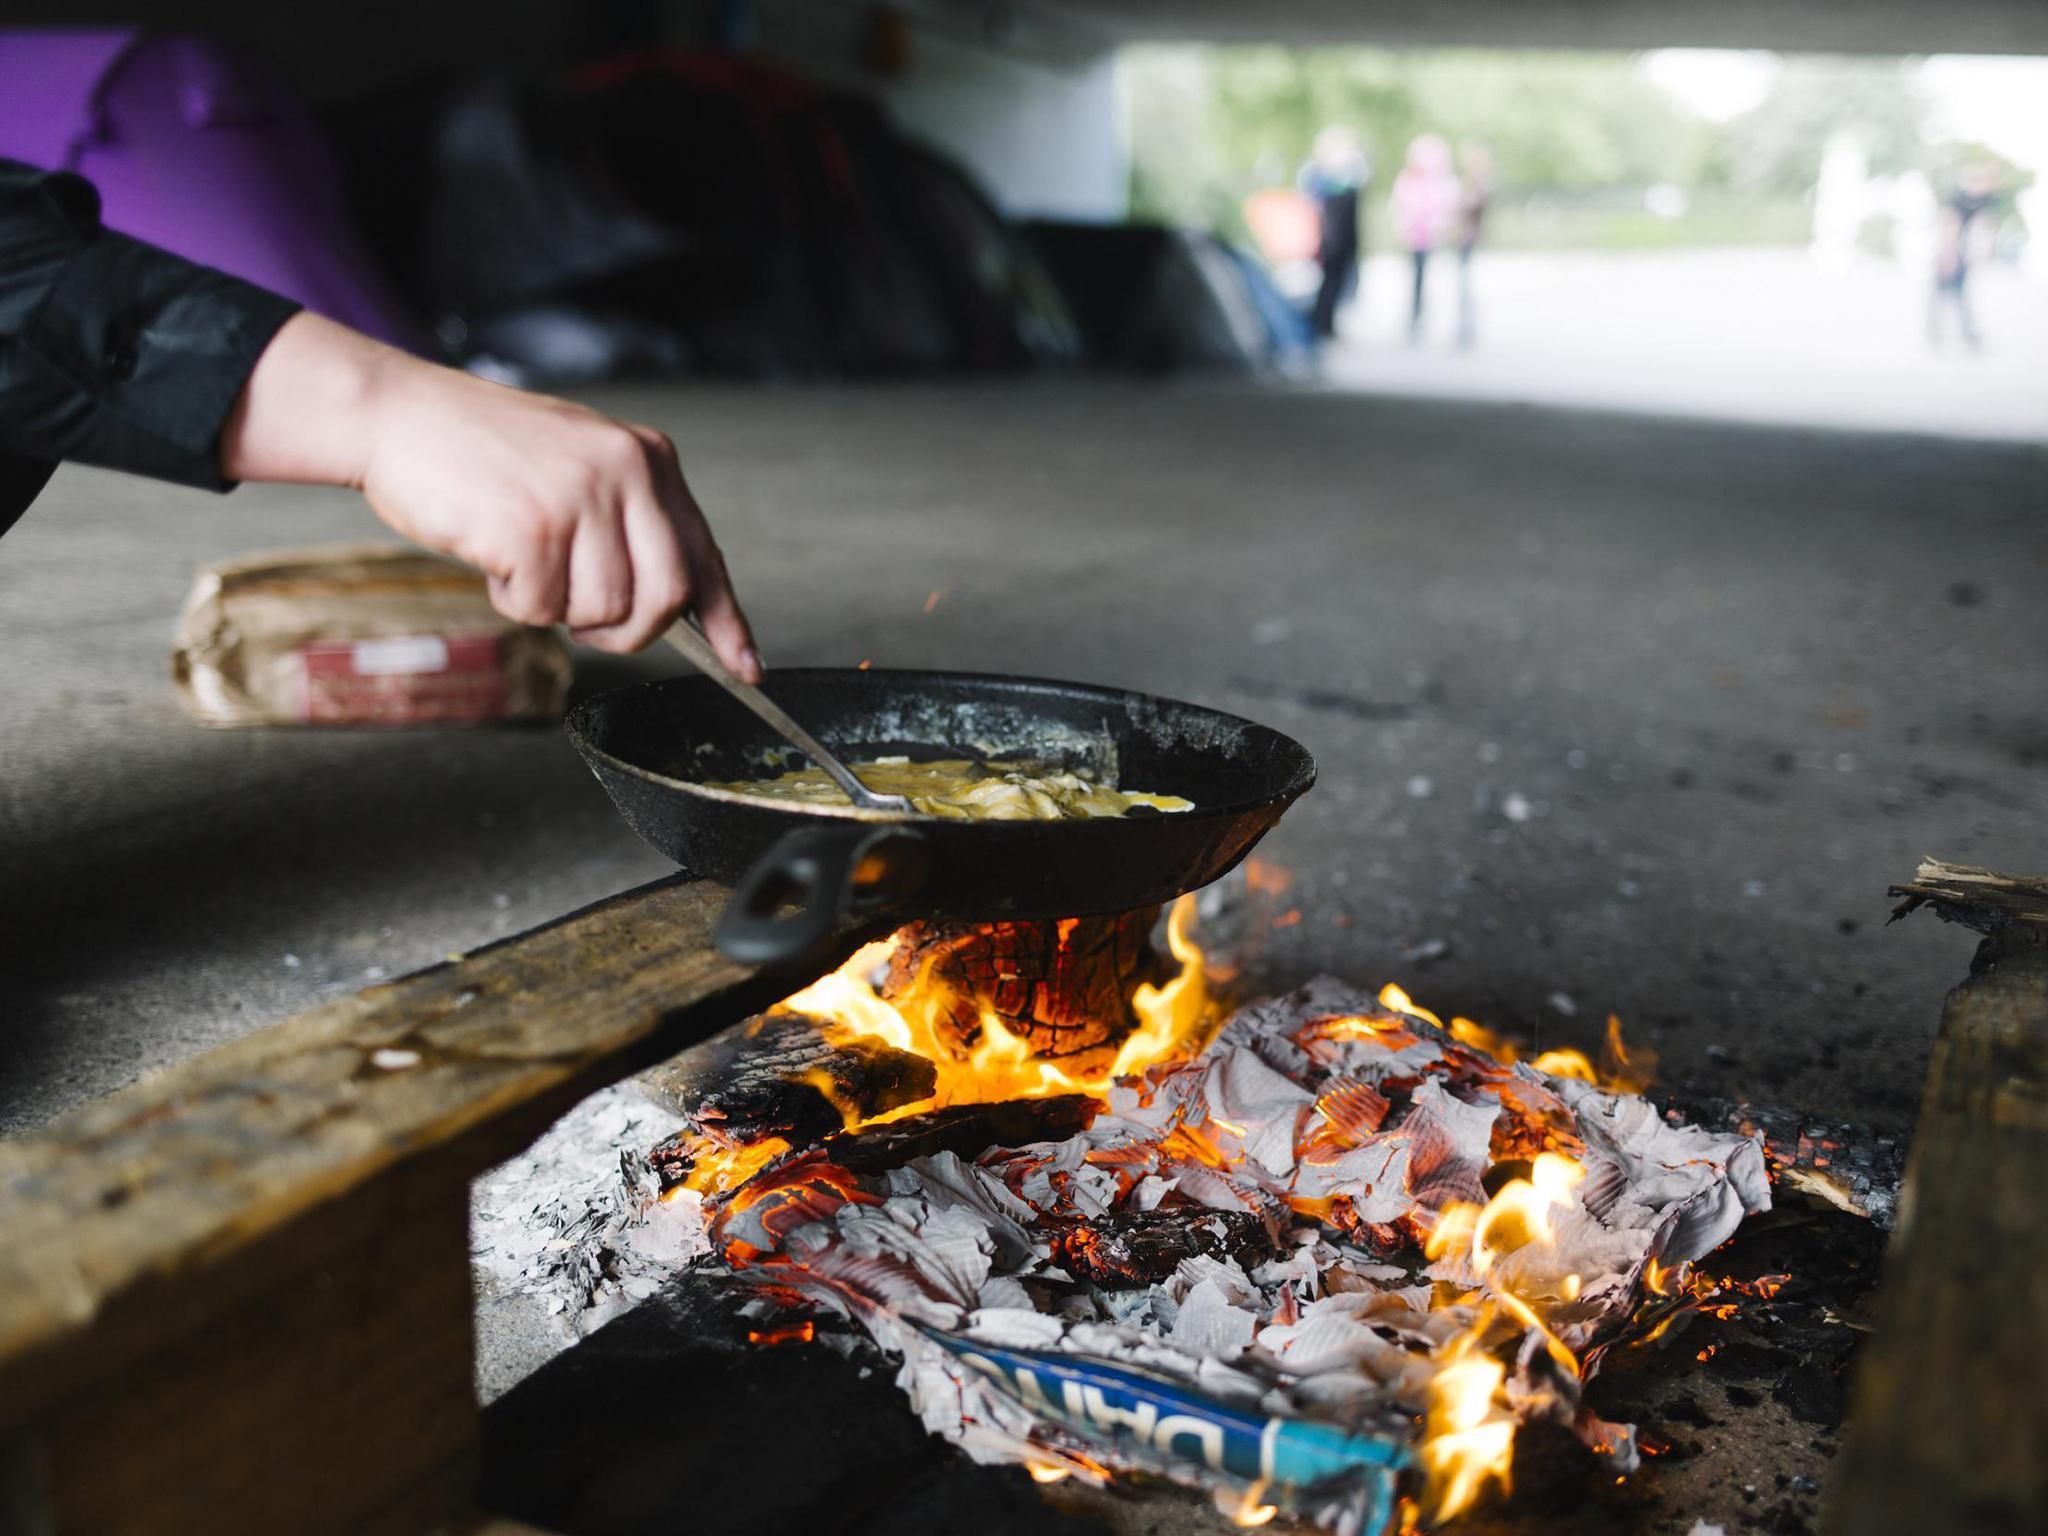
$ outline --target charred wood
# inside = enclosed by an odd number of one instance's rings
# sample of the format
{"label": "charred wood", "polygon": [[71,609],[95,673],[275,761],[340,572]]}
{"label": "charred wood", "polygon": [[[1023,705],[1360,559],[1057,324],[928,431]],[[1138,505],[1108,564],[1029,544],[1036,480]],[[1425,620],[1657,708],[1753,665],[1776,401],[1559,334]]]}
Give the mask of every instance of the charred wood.
{"label": "charred wood", "polygon": [[936,1087],[935,1067],[926,1059],[873,1040],[831,1041],[810,1018],[774,1011],[646,1072],[637,1080],[643,1093],[686,1120],[695,1132],[711,1131],[724,1140],[744,1143],[778,1135],[797,1146],[809,1145],[844,1128],[849,1110],[865,1118],[931,1097]]}
{"label": "charred wood", "polygon": [[828,1160],[854,1174],[882,1173],[920,1157],[949,1151],[965,1159],[997,1146],[1021,1146],[1038,1142],[1063,1140],[1087,1128],[1102,1105],[1087,1095],[1062,1095],[1050,1097],[953,1106],[831,1137],[822,1144]]}
{"label": "charred wood", "polygon": [[1875,1136],[1859,1125],[1721,1098],[1673,1102],[1666,1112],[1689,1123],[1764,1137],[1765,1156],[1779,1187],[1799,1190],[1889,1230],[1892,1224],[1903,1174],[1903,1148],[1892,1138]]}
{"label": "charred wood", "polygon": [[902,929],[882,991],[898,1008],[928,1008],[935,1036],[964,1056],[982,1037],[984,1016],[992,1015],[1040,1056],[1060,1058],[1119,1043],[1137,1024],[1130,1002],[1138,984],[1157,979],[1159,960],[1150,943],[1157,907],[1112,916],[994,923],[919,922]]}
{"label": "charred wood", "polygon": [[1911,882],[1891,887],[1888,893],[1903,899],[1890,918],[1893,922],[1930,903],[1939,917],[1988,934],[2015,923],[2040,931],[2048,931],[2048,877],[2006,875],[1977,866],[1950,864],[1936,859],[1922,859]]}
{"label": "charred wood", "polygon": [[1191,1206],[1147,1211],[1119,1210],[1101,1218],[1074,1221],[1061,1227],[1053,1240],[1059,1264],[1076,1278],[1111,1288],[1149,1285],[1169,1278],[1183,1261],[1199,1256],[1233,1260],[1248,1270],[1274,1254],[1273,1238],[1257,1213]]}

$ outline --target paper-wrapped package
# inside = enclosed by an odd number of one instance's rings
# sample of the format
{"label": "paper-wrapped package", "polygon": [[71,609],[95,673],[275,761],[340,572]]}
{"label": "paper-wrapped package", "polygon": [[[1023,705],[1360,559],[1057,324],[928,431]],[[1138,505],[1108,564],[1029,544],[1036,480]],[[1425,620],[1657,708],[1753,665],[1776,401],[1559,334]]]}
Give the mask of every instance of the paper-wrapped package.
{"label": "paper-wrapped package", "polygon": [[387,725],[456,724],[559,717],[564,707],[572,667],[566,645],[555,631],[518,625],[494,612],[481,574],[453,561],[403,546],[331,546],[252,555],[202,568],[181,614],[171,666],[182,702],[197,721],[212,726],[279,724]]}

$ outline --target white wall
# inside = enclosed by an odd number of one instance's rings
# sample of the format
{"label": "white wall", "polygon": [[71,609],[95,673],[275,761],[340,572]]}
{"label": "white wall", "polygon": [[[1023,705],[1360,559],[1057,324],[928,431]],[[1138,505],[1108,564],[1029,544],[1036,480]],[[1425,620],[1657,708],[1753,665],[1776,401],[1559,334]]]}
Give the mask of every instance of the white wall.
{"label": "white wall", "polygon": [[[1110,39],[1089,27],[1027,10],[1009,11],[993,35],[985,23],[990,10],[974,0],[897,0],[911,30],[908,67],[899,77],[882,78],[868,66],[868,30],[875,8],[870,0],[757,0],[752,51],[764,59],[879,99],[906,132],[962,163],[1007,214],[1119,220],[1127,209],[1128,159]],[[669,33],[679,44],[710,40],[716,0],[669,0]]]}
{"label": "white wall", "polygon": [[1005,212],[1015,215],[1046,215],[1089,220],[1120,220],[1126,212],[1129,168],[1113,58],[1105,53],[1078,65],[1051,66],[1000,58],[937,42],[920,45],[909,77],[881,92],[902,128],[963,162]]}

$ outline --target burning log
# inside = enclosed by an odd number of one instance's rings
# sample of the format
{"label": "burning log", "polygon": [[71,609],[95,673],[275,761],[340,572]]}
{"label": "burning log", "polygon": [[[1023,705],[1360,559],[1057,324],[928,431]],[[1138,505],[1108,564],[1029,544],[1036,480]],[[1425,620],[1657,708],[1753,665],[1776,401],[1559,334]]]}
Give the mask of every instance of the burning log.
{"label": "burning log", "polygon": [[[1104,918],[979,925],[917,923],[860,952],[736,1036],[650,1073],[642,1087],[688,1123],[649,1156],[666,1190],[682,1184],[701,1195],[720,1196],[822,1139],[929,1101],[934,1115],[899,1123],[849,1155],[885,1164],[951,1149],[973,1156],[991,1145],[1068,1137],[1087,1123],[1077,1109],[1031,1107],[1037,1100],[1105,1092],[1113,1074],[1139,1069],[1181,1047],[1200,1029],[1208,1007],[1199,954],[1181,931],[1187,904],[1178,908],[1167,938],[1177,972],[1168,978],[1149,941],[1157,909]],[[1021,1108],[976,1107],[1016,1101]]]}
{"label": "burning log", "polygon": [[688,1128],[655,1147],[649,1158],[668,1184],[679,1182],[692,1170],[706,1136],[728,1146],[780,1139],[792,1146],[807,1146],[841,1130],[852,1120],[870,1117],[933,1097],[937,1074],[930,1060],[871,1039],[829,1040],[808,1017],[777,1011],[760,1017],[641,1075],[641,1091],[688,1122]]}
{"label": "burning log", "polygon": [[933,1096],[936,1071],[927,1059],[871,1039],[835,1041],[821,1033],[813,1019],[780,1011],[759,1017],[639,1076],[639,1086],[654,1101],[687,1118],[721,1120],[733,1135],[793,1134],[812,1141],[844,1127],[844,1116],[831,1106],[835,1100],[869,1117]]}
{"label": "burning log", "polygon": [[1087,1095],[1060,1095],[1050,1097],[953,1106],[827,1138],[821,1148],[830,1161],[850,1172],[863,1175],[885,1172],[917,1159],[949,1151],[966,1160],[992,1148],[1064,1140],[1086,1129],[1102,1106]]}
{"label": "burning log", "polygon": [[1160,980],[1150,937],[1159,909],[1146,908],[1116,916],[994,923],[920,922],[900,930],[882,994],[897,1006],[929,1009],[934,1035],[963,1057],[983,1038],[985,1018],[992,1017],[1040,1058],[1060,1058],[1119,1044],[1138,1024],[1131,1000],[1140,983]]}
{"label": "burning log", "polygon": [[1061,1224],[1054,1230],[1053,1253],[1060,1265],[1076,1278],[1107,1287],[1143,1286],[1162,1282],[1172,1276],[1183,1261],[1200,1256],[1231,1260],[1248,1270],[1275,1254],[1272,1235],[1257,1213],[1196,1207],[1113,1211],[1104,1217]]}

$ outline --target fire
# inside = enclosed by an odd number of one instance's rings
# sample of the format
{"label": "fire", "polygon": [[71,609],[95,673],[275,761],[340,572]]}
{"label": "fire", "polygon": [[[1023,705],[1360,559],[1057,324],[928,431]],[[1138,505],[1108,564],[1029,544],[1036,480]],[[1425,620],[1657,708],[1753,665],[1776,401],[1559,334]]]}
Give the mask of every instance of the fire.
{"label": "fire", "polygon": [[1503,1364],[1481,1350],[1477,1339],[1485,1321],[1447,1346],[1431,1385],[1420,1456],[1427,1480],[1425,1495],[1435,1521],[1449,1519],[1471,1506],[1490,1483],[1497,1483],[1504,1493],[1509,1487],[1515,1420],[1499,1401],[1506,1374]]}
{"label": "fire", "polygon": [[1170,952],[1181,965],[1181,972],[1163,987],[1140,984],[1132,1002],[1141,1024],[1120,1048],[1102,1086],[1117,1078],[1132,1075],[1155,1063],[1183,1054],[1193,1055],[1206,1041],[1205,1025],[1212,1022],[1214,1000],[1207,981],[1203,953],[1190,934],[1196,905],[1192,895],[1178,898],[1168,919],[1167,935]]}
{"label": "fire", "polygon": [[888,964],[896,942],[893,938],[866,945],[834,972],[787,998],[779,1008],[815,1019],[828,1038],[843,1042],[864,1038],[925,1057],[937,1069],[937,1087],[932,1097],[869,1117],[828,1091],[849,1130],[950,1106],[1075,1093],[1104,1096],[1116,1079],[1137,1075],[1160,1061],[1195,1054],[1205,1043],[1218,1011],[1201,949],[1192,936],[1194,897],[1177,899],[1167,924],[1167,942],[1180,971],[1162,985],[1139,984],[1131,1003],[1139,1024],[1112,1053],[1106,1049],[1056,1061],[1043,1058],[993,1014],[983,1011],[977,1038],[964,1054],[941,1036],[935,1024],[945,1000],[929,976],[921,976],[906,995],[891,1001],[878,992],[871,978]]}
{"label": "fire", "polygon": [[[1578,1384],[1610,1343],[1592,1344],[1580,1303],[1588,1278],[1570,1271],[1558,1251],[1560,1233],[1574,1233],[1585,1168],[1567,1152],[1584,1146],[1540,1122],[1510,1152],[1495,1146],[1491,1159],[1532,1154],[1525,1176],[1509,1179],[1481,1204],[1454,1200],[1435,1213],[1419,1202],[1401,1223],[1373,1227],[1390,1243],[1427,1226],[1423,1247],[1439,1282],[1431,1305],[1454,1313],[1454,1331],[1432,1351],[1432,1372],[1420,1412],[1416,1460],[1423,1476],[1412,1518],[1431,1527],[1457,1516],[1493,1489],[1508,1492],[1517,1422],[1533,1408],[1576,1410]],[[988,1007],[964,1024],[928,959],[908,987],[900,986],[913,949],[900,958],[892,996],[883,996],[877,980],[897,956],[897,938],[873,943],[778,1007],[812,1020],[833,1043],[876,1042],[931,1062],[936,1086],[927,1098],[871,1115],[846,1097],[822,1069],[803,1075],[852,1130],[952,1106],[1071,1094],[1106,1097],[1114,1083],[1200,1052],[1219,1023],[1218,975],[1193,937],[1194,898],[1185,895],[1172,906],[1165,937],[1177,970],[1164,984],[1136,986],[1131,1005],[1138,1024],[1122,1041],[1050,1059]],[[1613,1015],[1597,1059],[1572,1048],[1531,1053],[1525,1044],[1460,1015],[1446,1021],[1390,982],[1377,994],[1382,1011],[1311,1018],[1297,1041],[1373,1041],[1390,1052],[1415,1045],[1431,1025],[1494,1064],[1458,1056],[1466,1092],[1475,1080],[1508,1103],[1521,1075],[1504,1069],[1520,1064],[1618,1092],[1640,1091],[1655,1066],[1651,1052],[1627,1044]],[[724,1220],[761,1204],[760,1226],[771,1236],[844,1200],[868,1200],[816,1150],[797,1160],[783,1137],[731,1144],[713,1127],[702,1134],[703,1148],[682,1189],[726,1199]],[[1629,1342],[1654,1340],[1685,1310],[1715,1311],[1739,1292],[1769,1296],[1782,1276],[1748,1283],[1713,1281],[1649,1259]],[[1316,1101],[1317,1120],[1302,1153],[1307,1163],[1362,1145],[1380,1130],[1389,1101],[1367,1080],[1334,1078]],[[1250,1129],[1211,1112],[1173,1125],[1156,1143],[1161,1155],[1224,1172],[1239,1168]],[[1079,1453],[1043,1446],[1025,1469],[1038,1483],[1111,1476]],[[1262,1526],[1279,1512],[1256,1482],[1218,1505],[1239,1526]],[[1303,1194],[1288,1199],[1302,1215],[1327,1219],[1336,1201]],[[1253,886],[1271,896],[1286,888],[1285,874],[1254,868]],[[794,1342],[796,1330],[772,1329],[751,1336],[761,1343]],[[1109,1164],[1115,1149],[1097,1150],[1089,1161]],[[734,1234],[728,1253],[749,1247]],[[1587,1348],[1583,1362],[1566,1338]]]}
{"label": "fire", "polygon": [[1550,1049],[1528,1058],[1522,1043],[1465,1017],[1455,1016],[1447,1023],[1435,1013],[1415,1003],[1399,985],[1388,982],[1379,993],[1381,1004],[1390,1010],[1422,1019],[1449,1033],[1461,1043],[1508,1066],[1525,1059],[1537,1072],[1594,1083],[1610,1092],[1639,1093],[1653,1082],[1657,1056],[1646,1046],[1627,1044],[1619,1016],[1608,1015],[1604,1042],[1597,1062],[1578,1049]]}
{"label": "fire", "polygon": [[1267,1484],[1261,1480],[1253,1483],[1239,1496],[1233,1497],[1220,1492],[1216,1501],[1220,1510],[1240,1528],[1254,1528],[1265,1525],[1274,1519],[1278,1512],[1277,1506],[1263,1499]]}
{"label": "fire", "polygon": [[1558,1370],[1575,1379],[1582,1373],[1579,1360],[1542,1315],[1546,1303],[1576,1301],[1582,1281],[1575,1273],[1562,1276],[1554,1295],[1519,1294],[1501,1276],[1501,1260],[1531,1246],[1552,1247],[1556,1236],[1556,1213],[1572,1208],[1585,1171],[1575,1160],[1552,1152],[1536,1157],[1529,1178],[1509,1180],[1481,1207],[1463,1201],[1447,1205],[1424,1243],[1427,1258],[1459,1261],[1481,1279],[1481,1289],[1459,1299],[1464,1304],[1484,1296],[1473,1322],[1438,1353],[1438,1370],[1432,1381],[1420,1456],[1428,1480],[1425,1496],[1433,1524],[1467,1509],[1491,1483],[1508,1491],[1515,1417],[1496,1402],[1505,1381],[1505,1366],[1485,1349],[1502,1318],[1518,1326],[1520,1334],[1537,1334]]}
{"label": "fire", "polygon": [[865,945],[838,969],[784,1000],[779,1009],[799,1013],[821,1022],[840,1037],[867,1036],[904,1052],[918,1049],[909,1024],[898,1011],[875,992],[868,977],[887,964],[895,941],[888,938]]}
{"label": "fire", "polygon": [[687,1190],[702,1194],[722,1193],[739,1187],[777,1158],[791,1150],[791,1143],[779,1136],[770,1136],[752,1142],[732,1144],[705,1138],[692,1170],[683,1183],[664,1193],[663,1199],[678,1198],[680,1191]]}
{"label": "fire", "polygon": [[[1482,1212],[1473,1236],[1474,1267],[1483,1275],[1501,1253],[1513,1251],[1531,1241],[1552,1242],[1554,1235],[1549,1212],[1571,1206],[1573,1190],[1583,1177],[1583,1169],[1571,1159],[1550,1152],[1536,1158],[1530,1181],[1514,1180],[1506,1184]],[[1506,1229],[1507,1241],[1496,1242],[1495,1234]]]}
{"label": "fire", "polygon": [[1619,1016],[1609,1014],[1602,1058],[1601,1084],[1614,1091],[1635,1093],[1647,1088],[1654,1079],[1657,1057],[1646,1046],[1629,1047],[1624,1040]]}

